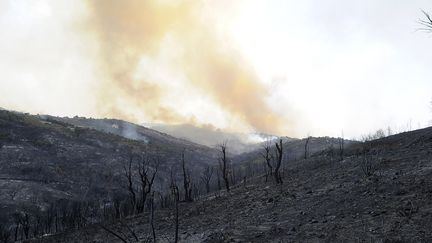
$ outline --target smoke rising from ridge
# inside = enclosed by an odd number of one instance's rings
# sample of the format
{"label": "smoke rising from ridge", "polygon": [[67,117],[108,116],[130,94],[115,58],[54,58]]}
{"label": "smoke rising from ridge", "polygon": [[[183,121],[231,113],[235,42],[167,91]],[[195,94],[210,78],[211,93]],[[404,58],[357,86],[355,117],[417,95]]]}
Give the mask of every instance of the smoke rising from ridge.
{"label": "smoke rising from ridge", "polygon": [[[210,18],[204,18],[206,1],[170,0],[147,1],[135,0],[120,1],[112,0],[87,0],[87,4],[90,10],[89,29],[96,36],[99,46],[100,69],[104,80],[98,93],[99,107],[101,114],[135,121],[134,112],[141,112],[150,120],[169,123],[195,123],[194,117],[188,117],[177,112],[181,107],[174,109],[163,104],[162,100],[170,95],[170,91],[160,85],[154,75],[150,75],[137,77],[136,73],[142,59],[146,58],[151,60],[160,58],[162,52],[168,52],[165,43],[170,42],[176,54],[172,56],[167,65],[177,72],[178,76],[191,84],[203,94],[210,97],[212,101],[230,115],[238,119],[248,127],[260,132],[280,134],[284,131],[284,125],[279,117],[266,103],[267,87],[258,81],[257,77],[252,68],[248,66],[238,53],[227,45],[225,37],[214,28]],[[128,107],[134,107],[133,112],[128,111]],[[177,77],[173,75],[173,82]]]}

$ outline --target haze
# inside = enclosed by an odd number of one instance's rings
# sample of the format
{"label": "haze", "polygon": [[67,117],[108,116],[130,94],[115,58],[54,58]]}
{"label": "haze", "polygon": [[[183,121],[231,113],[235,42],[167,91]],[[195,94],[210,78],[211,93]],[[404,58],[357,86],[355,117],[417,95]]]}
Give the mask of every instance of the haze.
{"label": "haze", "polygon": [[248,132],[252,131],[292,136],[321,135],[339,136],[343,130],[346,137],[357,137],[380,128],[390,127],[396,131],[410,125],[414,128],[428,126],[431,119],[430,104],[432,87],[430,62],[432,41],[430,34],[416,30],[421,27],[417,21],[422,17],[421,9],[432,11],[432,2],[427,0],[404,1],[400,0],[363,1],[319,0],[297,1],[258,0],[214,1],[160,0],[154,1],[76,0],[2,0],[0,4],[0,107],[27,112],[66,116],[113,117],[139,123],[191,124],[216,127],[231,131]]}

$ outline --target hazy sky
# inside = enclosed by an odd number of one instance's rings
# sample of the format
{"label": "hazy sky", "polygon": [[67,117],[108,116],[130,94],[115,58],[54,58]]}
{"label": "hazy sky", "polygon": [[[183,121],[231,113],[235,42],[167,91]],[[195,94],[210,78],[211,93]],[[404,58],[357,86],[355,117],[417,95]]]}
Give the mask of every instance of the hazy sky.
{"label": "hazy sky", "polygon": [[77,115],[98,117],[111,116],[138,122],[154,122],[208,124],[230,130],[254,130],[297,136],[339,135],[343,129],[345,137],[356,137],[374,130],[390,126],[395,130],[403,130],[410,123],[413,128],[427,126],[432,118],[429,105],[432,98],[432,69],[429,62],[432,52],[432,34],[417,31],[420,26],[417,21],[422,17],[421,9],[432,12],[432,0],[365,0],[361,1],[333,0],[264,0],[210,1],[154,0],[155,4],[143,1],[27,0],[0,0],[0,107],[30,112],[72,116]]}

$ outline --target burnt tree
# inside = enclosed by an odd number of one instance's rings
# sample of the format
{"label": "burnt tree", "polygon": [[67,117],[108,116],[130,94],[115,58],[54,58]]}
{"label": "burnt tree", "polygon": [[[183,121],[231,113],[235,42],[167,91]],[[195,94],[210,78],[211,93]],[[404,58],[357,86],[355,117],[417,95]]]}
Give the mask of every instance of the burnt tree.
{"label": "burnt tree", "polygon": [[222,188],[221,183],[221,179],[220,172],[221,171],[217,170],[217,184],[218,190],[221,190]]}
{"label": "burnt tree", "polygon": [[193,201],[192,194],[192,189],[191,182],[190,173],[188,173],[185,162],[185,151],[183,151],[182,154],[182,164],[183,178],[184,196],[184,200],[187,202],[191,202]]}
{"label": "burnt tree", "polygon": [[[123,167],[124,172],[127,182],[127,189],[129,193],[132,209],[132,214],[145,212],[144,211],[148,195],[151,193],[158,170],[159,163],[157,159],[154,160],[153,166],[151,166],[150,159],[143,155],[141,160],[138,164],[138,166],[133,167],[133,160],[134,156],[130,155],[129,163]],[[135,182],[139,183],[138,187]]]}
{"label": "burnt tree", "polygon": [[124,176],[126,177],[127,181],[127,189],[130,195],[132,206],[132,207],[134,211],[137,205],[137,199],[136,192],[134,186],[132,165],[133,159],[133,155],[130,155],[128,166],[125,165],[123,168],[124,170]]}
{"label": "burnt tree", "polygon": [[228,159],[226,153],[226,143],[225,143],[221,145],[220,144],[221,152],[221,156],[219,160],[220,169],[221,171],[222,177],[224,181],[226,189],[229,193],[230,189],[229,174],[229,164]]}
{"label": "burnt tree", "polygon": [[204,185],[207,193],[211,192],[210,191],[210,184],[213,173],[213,168],[209,166],[207,166],[205,170],[203,172],[200,178]]}
{"label": "burnt tree", "polygon": [[280,168],[282,163],[283,155],[283,143],[282,139],[280,139],[278,144],[277,142],[275,143],[276,149],[276,165],[274,174],[275,180],[277,184],[281,184],[283,183],[282,178],[280,172]]}
{"label": "burnt tree", "polygon": [[154,193],[153,191],[151,195],[150,206],[150,211],[151,209],[150,218],[150,222],[152,234],[152,238],[154,243],[158,242],[157,241],[155,229],[154,222]]}
{"label": "burnt tree", "polygon": [[343,160],[344,150],[344,136],[342,131],[342,135],[338,140],[339,150],[339,154],[340,160]]}
{"label": "burnt tree", "polygon": [[174,219],[175,229],[174,242],[176,243],[178,242],[179,228],[179,208],[180,194],[177,185],[174,183],[172,183],[171,191],[174,198],[174,208],[175,206]]}
{"label": "burnt tree", "polygon": [[273,170],[272,161],[273,157],[271,153],[271,150],[270,145],[268,142],[264,147],[264,153],[261,153],[261,155],[265,160],[267,166],[270,172],[270,176],[273,175]]}
{"label": "burnt tree", "polygon": [[154,163],[153,169],[150,165],[150,160],[148,157],[144,156],[143,155],[141,163],[138,166],[138,171],[140,182],[140,197],[137,203],[136,210],[137,208],[137,213],[141,213],[144,211],[148,195],[151,193],[155,178],[158,171],[159,161],[155,158]]}
{"label": "burnt tree", "polygon": [[304,159],[307,159],[308,153],[308,145],[311,138],[312,137],[308,136],[305,142],[304,151]]}

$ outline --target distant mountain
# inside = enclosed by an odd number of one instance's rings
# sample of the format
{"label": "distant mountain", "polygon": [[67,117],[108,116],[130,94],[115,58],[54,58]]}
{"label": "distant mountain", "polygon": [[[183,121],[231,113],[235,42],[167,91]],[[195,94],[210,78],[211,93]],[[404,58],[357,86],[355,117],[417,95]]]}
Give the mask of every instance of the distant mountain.
{"label": "distant mountain", "polygon": [[252,151],[260,147],[262,142],[277,138],[277,136],[265,134],[255,133],[248,134],[244,133],[232,133],[221,131],[223,130],[207,127],[199,127],[188,124],[173,125],[155,124],[145,124],[150,128],[170,135],[176,137],[185,139],[193,142],[211,147],[215,147],[225,142],[226,142],[230,152],[234,154],[239,154]]}

